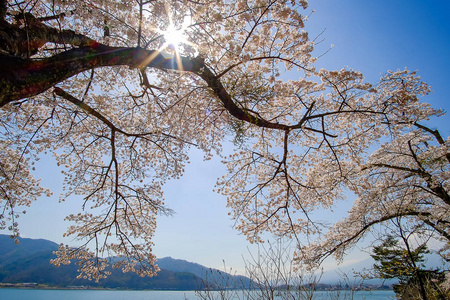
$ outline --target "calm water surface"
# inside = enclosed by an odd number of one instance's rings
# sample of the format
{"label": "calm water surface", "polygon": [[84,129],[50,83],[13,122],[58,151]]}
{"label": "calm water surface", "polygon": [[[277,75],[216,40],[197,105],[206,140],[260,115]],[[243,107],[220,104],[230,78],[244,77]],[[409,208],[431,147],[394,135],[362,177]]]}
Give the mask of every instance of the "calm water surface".
{"label": "calm water surface", "polygon": [[[16,289],[4,288],[0,290],[0,299],[3,300],[130,300],[144,300],[153,299],[170,300],[199,299],[193,291],[120,291],[90,290],[49,290],[27,289]],[[353,292],[353,298],[351,292],[340,291],[340,295],[339,299],[370,300],[394,299],[394,291]],[[321,291],[314,294],[316,300],[333,299],[338,299],[336,292],[323,292]]]}

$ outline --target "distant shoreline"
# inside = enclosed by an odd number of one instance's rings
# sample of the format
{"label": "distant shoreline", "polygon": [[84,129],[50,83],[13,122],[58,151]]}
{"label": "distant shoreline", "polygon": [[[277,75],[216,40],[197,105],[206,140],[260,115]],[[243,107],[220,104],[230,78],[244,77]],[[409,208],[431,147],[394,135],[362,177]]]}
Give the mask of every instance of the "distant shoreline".
{"label": "distant shoreline", "polygon": [[[108,288],[85,286],[68,286],[64,287],[52,286],[34,283],[0,283],[0,288],[20,289],[24,289],[49,290],[89,290],[122,291],[197,291],[195,290],[161,289],[138,289],[116,288]],[[348,288],[344,288],[334,285],[330,285],[322,284],[314,290],[316,291],[372,291],[389,290],[393,290],[392,286],[382,285],[384,286],[374,286],[370,285],[358,287],[356,287],[353,289]],[[281,292],[284,289],[280,289]]]}

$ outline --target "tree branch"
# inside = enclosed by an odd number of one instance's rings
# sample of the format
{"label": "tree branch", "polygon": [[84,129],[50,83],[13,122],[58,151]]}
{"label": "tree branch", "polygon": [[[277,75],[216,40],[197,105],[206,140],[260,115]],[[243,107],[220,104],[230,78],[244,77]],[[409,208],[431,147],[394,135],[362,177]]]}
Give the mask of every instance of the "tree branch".
{"label": "tree branch", "polygon": [[7,0],[0,0],[0,22],[5,21],[7,10]]}
{"label": "tree branch", "polygon": [[139,48],[133,48],[111,47],[98,44],[93,46],[76,48],[60,53],[51,57],[38,60],[27,60],[3,54],[0,54],[0,107],[14,101],[34,96],[44,92],[56,84],[61,82],[75,75],[88,70],[100,67],[125,65],[134,68],[152,67],[160,69],[171,69],[176,70],[182,68],[187,71],[195,72],[199,70],[201,66],[196,59],[181,58],[179,62],[175,57],[167,58],[159,52],[154,50],[146,50]]}
{"label": "tree branch", "polygon": [[243,110],[237,106],[220,81],[200,58],[174,57],[168,57],[156,50],[147,50],[140,48],[132,48],[112,47],[96,43],[91,46],[76,48],[63,52],[52,57],[39,60],[25,60],[0,53],[0,107],[14,101],[40,94],[60,82],[84,71],[100,67],[125,65],[134,68],[144,68],[148,67],[167,70],[179,70],[192,72],[201,77],[213,91],[223,104],[230,114],[240,120],[262,127],[284,130],[289,130],[291,126],[271,122],[255,116]]}
{"label": "tree branch", "polygon": [[[419,128],[427,132],[432,134],[436,139],[440,145],[445,145],[445,142],[440,133],[437,129],[435,130],[430,129],[430,128],[415,122],[414,125]],[[450,152],[447,152],[445,155],[448,162],[450,163]]]}
{"label": "tree branch", "polygon": [[402,171],[409,173],[416,174],[420,177],[426,182],[429,189],[434,192],[436,196],[443,200],[447,205],[450,205],[450,196],[445,188],[441,184],[437,184],[432,181],[432,175],[424,170],[418,170],[405,167],[381,163],[375,163],[363,168],[362,171],[374,167],[378,167]]}
{"label": "tree branch", "polygon": [[112,130],[121,132],[113,123],[101,114],[95,110],[87,104],[80,100],[74,97],[60,88],[55,86],[54,93],[57,95],[63,98],[76,105],[85,111],[89,114],[92,115],[103,122],[105,124]]}
{"label": "tree branch", "polygon": [[[430,213],[413,211],[408,211],[400,212],[398,211],[391,215],[386,215],[379,218],[371,221],[365,224],[354,234],[353,234],[344,240],[340,242],[331,249],[325,250],[316,257],[316,259],[322,261],[324,260],[335,252],[343,247],[347,246],[355,240],[359,240],[365,232],[375,225],[381,223],[386,222],[386,221],[400,217],[415,217],[426,216],[428,217],[432,215]],[[432,226],[425,221],[423,222],[435,229],[436,226]]]}

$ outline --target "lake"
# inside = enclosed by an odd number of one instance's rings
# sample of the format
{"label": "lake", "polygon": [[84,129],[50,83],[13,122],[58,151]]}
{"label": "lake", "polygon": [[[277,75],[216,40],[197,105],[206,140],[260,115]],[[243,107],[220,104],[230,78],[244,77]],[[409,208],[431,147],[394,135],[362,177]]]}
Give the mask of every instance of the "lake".
{"label": "lake", "polygon": [[[5,300],[81,300],[147,300],[151,299],[172,300],[181,300],[188,299],[190,300],[199,299],[193,291],[128,291],[106,290],[49,290],[1,288],[0,291],[0,299]],[[353,293],[353,299],[349,291],[339,291],[341,294],[339,299],[370,300],[394,299],[395,295],[393,291],[358,291]],[[314,294],[314,300],[336,299],[336,292],[319,291]]]}

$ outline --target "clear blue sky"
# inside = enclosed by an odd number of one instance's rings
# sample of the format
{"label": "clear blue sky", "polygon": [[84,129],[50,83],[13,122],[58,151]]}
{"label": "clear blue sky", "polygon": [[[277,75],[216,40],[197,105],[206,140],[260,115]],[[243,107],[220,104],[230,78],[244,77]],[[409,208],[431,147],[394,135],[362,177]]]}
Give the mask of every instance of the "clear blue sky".
{"label": "clear blue sky", "polygon": [[[418,70],[423,80],[431,85],[434,93],[423,100],[435,106],[450,111],[450,1],[446,0],[421,1],[417,0],[381,0],[375,1],[353,0],[338,1],[334,0],[310,0],[310,8],[315,10],[306,25],[311,38],[326,29],[322,36],[325,40],[318,46],[317,53],[323,53],[333,44],[333,48],[319,60],[318,65],[328,69],[340,69],[346,66],[362,71],[370,82],[376,81],[382,72],[389,70],[404,69]],[[227,216],[226,199],[212,192],[217,177],[223,174],[224,169],[218,158],[203,163],[201,153],[193,151],[191,155],[192,162],[186,169],[185,176],[180,180],[169,182],[166,187],[166,204],[177,212],[173,217],[159,217],[154,250],[158,257],[170,256],[196,262],[211,267],[222,268],[224,259],[228,267],[242,270],[243,263],[241,255],[247,253],[248,244],[243,236],[232,229],[233,221]],[[32,205],[27,214],[19,219],[22,236],[32,238],[43,238],[58,242],[74,244],[71,240],[64,240],[62,236],[67,225],[63,220],[65,215],[79,209],[80,203],[75,202],[58,204],[58,190],[57,183],[63,182],[58,169],[49,166],[53,165],[47,157],[37,165],[42,167],[38,174],[43,177],[44,184],[55,188],[56,194],[51,198],[44,198]],[[450,116],[445,116],[436,123],[445,136],[450,135]],[[352,255],[347,262],[359,260],[358,255]],[[338,209],[336,213],[345,213],[345,209]]]}

